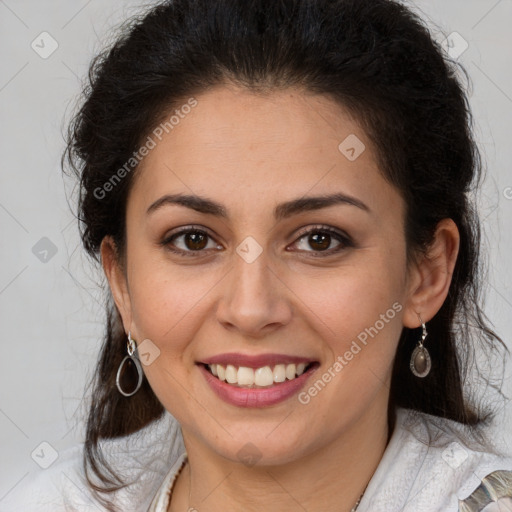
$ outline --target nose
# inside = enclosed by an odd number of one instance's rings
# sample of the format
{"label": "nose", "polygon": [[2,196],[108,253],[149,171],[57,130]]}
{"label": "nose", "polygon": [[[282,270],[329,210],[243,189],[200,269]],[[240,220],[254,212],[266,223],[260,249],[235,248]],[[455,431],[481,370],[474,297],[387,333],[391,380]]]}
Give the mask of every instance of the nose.
{"label": "nose", "polygon": [[218,321],[228,330],[238,331],[240,335],[246,338],[260,338],[280,328],[290,322],[292,314],[292,307],[289,299],[290,291],[276,271],[269,267],[269,262],[264,250],[255,260],[249,263],[237,254],[234,255],[233,267],[224,280],[221,298],[216,311]]}

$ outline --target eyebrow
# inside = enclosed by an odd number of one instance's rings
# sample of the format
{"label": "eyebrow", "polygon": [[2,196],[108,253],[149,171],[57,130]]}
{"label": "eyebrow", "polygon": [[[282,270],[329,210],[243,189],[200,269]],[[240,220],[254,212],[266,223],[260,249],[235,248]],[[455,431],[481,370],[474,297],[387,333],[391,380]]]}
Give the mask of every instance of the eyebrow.
{"label": "eyebrow", "polygon": [[[364,203],[355,197],[341,193],[327,195],[308,197],[304,197],[279,204],[274,208],[274,218],[277,220],[282,220],[303,212],[316,210],[335,205],[351,205],[369,213],[371,212],[370,208]],[[194,210],[200,213],[214,215],[228,220],[229,216],[225,208],[220,204],[210,199],[196,195],[174,194],[168,194],[163,196],[151,204],[147,210],[146,214],[150,214],[160,209],[166,205],[180,205]]]}

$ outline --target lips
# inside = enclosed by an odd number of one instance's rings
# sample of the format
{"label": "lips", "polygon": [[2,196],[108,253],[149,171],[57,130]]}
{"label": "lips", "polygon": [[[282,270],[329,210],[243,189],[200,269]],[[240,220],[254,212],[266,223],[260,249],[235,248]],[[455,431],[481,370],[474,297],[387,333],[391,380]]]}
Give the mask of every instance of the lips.
{"label": "lips", "polygon": [[248,356],[243,354],[234,353],[230,354],[221,354],[205,359],[197,364],[212,390],[222,399],[230,404],[242,407],[261,407],[275,404],[289,398],[303,387],[311,374],[318,368],[319,364],[315,359],[311,358],[281,354],[263,354],[255,356]]}

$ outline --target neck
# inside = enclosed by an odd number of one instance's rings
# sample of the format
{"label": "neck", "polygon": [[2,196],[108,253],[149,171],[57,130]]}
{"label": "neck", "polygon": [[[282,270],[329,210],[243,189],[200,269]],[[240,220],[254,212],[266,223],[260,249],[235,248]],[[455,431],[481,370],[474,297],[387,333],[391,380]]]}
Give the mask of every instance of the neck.
{"label": "neck", "polygon": [[281,512],[290,512],[302,508],[311,512],[334,510],[350,512],[356,504],[379,464],[390,437],[387,410],[373,410],[369,409],[333,442],[325,445],[300,458],[281,465],[261,465],[247,466],[207,452],[204,446],[184,436],[189,461],[181,479],[176,482],[170,510],[198,510],[202,512],[211,512],[221,510],[233,510]]}

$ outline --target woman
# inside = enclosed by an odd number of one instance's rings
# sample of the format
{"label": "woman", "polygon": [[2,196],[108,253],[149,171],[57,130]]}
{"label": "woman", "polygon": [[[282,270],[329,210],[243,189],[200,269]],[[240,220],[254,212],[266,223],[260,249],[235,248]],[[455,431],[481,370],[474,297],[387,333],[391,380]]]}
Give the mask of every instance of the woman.
{"label": "woman", "polygon": [[84,446],[70,451],[43,477],[13,497],[9,510],[266,511],[465,511],[512,510],[512,460],[493,447],[484,430],[493,413],[463,387],[476,348],[488,354],[507,347],[490,328],[479,305],[479,224],[468,196],[479,183],[480,160],[472,135],[467,99],[450,63],[416,15],[394,0],[177,0],[162,3],[128,24],[114,46],[94,60],[83,104],[71,125],[66,155],[80,182],[79,220],[84,247],[101,263],[111,291],[105,340],[97,369]]}

